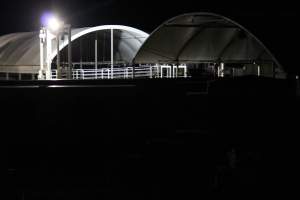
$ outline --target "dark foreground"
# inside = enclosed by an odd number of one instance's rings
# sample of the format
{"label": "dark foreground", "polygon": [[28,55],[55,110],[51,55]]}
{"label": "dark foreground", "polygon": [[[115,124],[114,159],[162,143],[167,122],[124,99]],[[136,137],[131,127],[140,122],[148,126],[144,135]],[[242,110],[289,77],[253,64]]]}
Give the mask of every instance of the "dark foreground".
{"label": "dark foreground", "polygon": [[38,199],[61,200],[125,199],[192,199],[234,196],[243,199],[250,197],[282,197],[287,198],[295,187],[292,182],[295,177],[297,154],[297,135],[299,104],[292,84],[286,81],[275,81],[271,79],[258,79],[249,77],[244,79],[217,81],[207,86],[205,81],[197,80],[156,80],[69,82],[30,82],[18,83],[4,82],[0,84],[1,104],[1,132],[7,144],[8,166],[8,200],[16,199],[33,200]]}

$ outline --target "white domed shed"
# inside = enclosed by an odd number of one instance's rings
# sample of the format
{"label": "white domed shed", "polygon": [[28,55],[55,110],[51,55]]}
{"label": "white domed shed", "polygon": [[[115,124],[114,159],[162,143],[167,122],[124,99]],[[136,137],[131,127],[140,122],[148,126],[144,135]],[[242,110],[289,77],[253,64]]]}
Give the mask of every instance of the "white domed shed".
{"label": "white domed shed", "polygon": [[[0,37],[0,72],[15,73],[28,73],[37,74],[40,68],[40,45],[39,32],[29,32],[27,33],[16,33],[5,35]],[[72,42],[82,37],[94,32],[102,31],[111,29],[116,30],[117,34],[114,34],[114,39],[119,42],[114,48],[114,54],[119,55],[118,57],[126,63],[131,63],[134,57],[141,46],[148,36],[148,34],[140,30],[130,27],[126,26],[114,25],[106,25],[102,26],[84,28],[72,29]],[[57,51],[54,44],[52,46],[51,60],[54,59],[57,54]],[[60,50],[66,47],[67,41],[60,44]]]}
{"label": "white domed shed", "polygon": [[173,18],[165,22],[152,33],[139,50],[134,60],[134,63],[168,63],[172,64],[181,63],[198,63],[213,62],[236,63],[271,62],[275,64],[277,68],[282,68],[278,61],[264,45],[264,44],[245,28],[237,23],[223,16],[211,13],[203,13],[190,13],[181,15]]}
{"label": "white domed shed", "polygon": [[40,56],[39,36],[38,32],[30,32],[26,33],[15,33],[3,36],[0,37],[0,72],[21,73],[37,73],[40,67]]}

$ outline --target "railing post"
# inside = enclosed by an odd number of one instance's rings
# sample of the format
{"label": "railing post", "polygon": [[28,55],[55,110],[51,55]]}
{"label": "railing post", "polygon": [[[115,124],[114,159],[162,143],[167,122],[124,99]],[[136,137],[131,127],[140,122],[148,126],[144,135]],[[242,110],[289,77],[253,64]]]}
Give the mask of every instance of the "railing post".
{"label": "railing post", "polygon": [[84,81],[85,77],[85,72],[82,68],[81,70],[82,78]]}
{"label": "railing post", "polygon": [[135,77],[135,66],[133,66],[132,69],[132,79],[136,78]]}
{"label": "railing post", "polygon": [[225,68],[225,64],[221,62],[219,66],[218,67],[218,77],[222,77],[223,78],[225,74],[224,72]]}
{"label": "railing post", "polygon": [[50,73],[51,79],[57,79],[57,70],[51,70]]}

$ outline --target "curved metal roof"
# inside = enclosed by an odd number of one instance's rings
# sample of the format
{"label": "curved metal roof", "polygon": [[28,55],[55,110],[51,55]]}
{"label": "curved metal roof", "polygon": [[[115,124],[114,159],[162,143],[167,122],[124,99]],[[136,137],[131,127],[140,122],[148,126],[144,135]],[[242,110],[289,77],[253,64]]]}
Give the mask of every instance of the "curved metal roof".
{"label": "curved metal roof", "polygon": [[246,29],[237,23],[225,17],[211,13],[190,13],[188,14],[180,15],[165,22],[152,33],[139,50],[134,60],[135,63],[186,63],[209,62],[219,62],[264,61],[273,61],[277,66],[281,66],[279,63],[265,46],[252,34]]}
{"label": "curved metal roof", "polygon": [[[29,32],[27,33],[16,33],[5,35],[0,37],[0,71],[9,71],[10,69],[14,72],[22,72],[26,73],[27,71],[31,73],[39,71],[40,61],[40,53],[39,32]],[[103,26],[99,26],[90,28],[80,28],[72,30],[72,42],[79,38],[83,36],[93,32],[111,29],[118,30],[118,34],[114,34],[114,37],[117,37],[118,42],[118,46],[114,50],[114,54],[118,54],[126,62],[131,62],[140,47],[149,35],[146,33],[137,29],[131,27],[115,25],[107,25]],[[54,44],[53,47],[51,57],[52,60],[57,54],[57,51]],[[67,46],[67,41],[60,44],[60,50]]]}
{"label": "curved metal roof", "polygon": [[0,68],[3,67],[21,66],[25,67],[30,66],[39,66],[40,60],[39,55],[40,51],[39,46],[39,33],[37,32],[31,32],[27,33],[16,33],[3,36],[0,37]]}

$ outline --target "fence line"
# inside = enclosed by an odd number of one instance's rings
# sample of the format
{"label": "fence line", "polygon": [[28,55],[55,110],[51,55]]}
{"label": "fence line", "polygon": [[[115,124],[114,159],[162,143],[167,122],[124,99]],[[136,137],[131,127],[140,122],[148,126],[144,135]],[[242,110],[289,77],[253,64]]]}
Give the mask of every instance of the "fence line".
{"label": "fence line", "polygon": [[[111,68],[89,69],[73,69],[72,72],[72,78],[76,80],[83,80],[106,79],[122,79],[143,78],[164,78],[187,77],[186,72],[186,66],[181,66],[177,69],[184,69],[184,71],[182,75],[178,75],[178,71],[171,73],[171,67],[161,66],[155,65],[157,66],[150,66],[128,67],[123,67],[115,68],[114,67],[113,72]],[[57,70],[53,70],[52,69],[51,74],[52,79],[57,79]],[[62,70],[61,73],[61,78],[65,79],[66,77],[67,79],[67,70]],[[165,69],[169,70],[166,72],[164,72],[164,68]]]}

